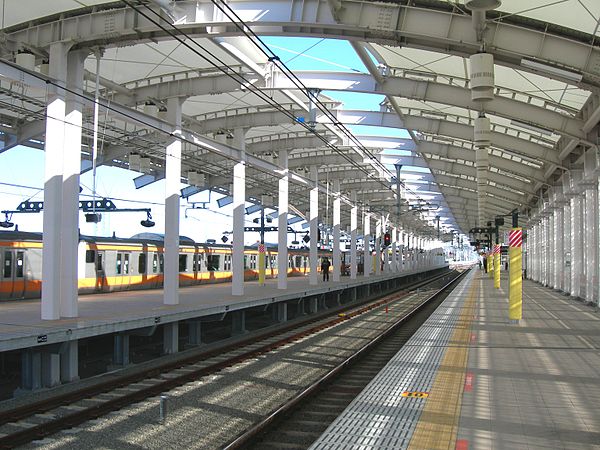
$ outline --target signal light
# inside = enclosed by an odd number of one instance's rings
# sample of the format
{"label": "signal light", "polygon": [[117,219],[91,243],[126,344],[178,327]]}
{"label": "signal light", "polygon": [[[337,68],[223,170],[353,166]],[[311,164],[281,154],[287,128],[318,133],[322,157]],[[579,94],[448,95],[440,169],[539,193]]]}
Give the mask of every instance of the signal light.
{"label": "signal light", "polygon": [[385,233],[384,236],[384,246],[388,247],[391,243],[391,237],[390,233]]}

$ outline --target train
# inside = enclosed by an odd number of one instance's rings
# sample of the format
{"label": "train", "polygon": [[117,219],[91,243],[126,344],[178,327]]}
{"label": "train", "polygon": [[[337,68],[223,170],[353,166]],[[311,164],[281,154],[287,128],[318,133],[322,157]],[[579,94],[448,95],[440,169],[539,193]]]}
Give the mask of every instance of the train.
{"label": "train", "polygon": [[[162,288],[164,267],[164,239],[162,235],[151,233],[143,233],[129,238],[80,236],[78,248],[78,288],[80,294],[146,289]],[[41,298],[42,260],[42,233],[14,231],[0,231],[0,300]],[[181,237],[179,252],[179,286],[186,286],[230,281],[232,276],[232,246],[214,242],[198,243],[187,237]],[[308,249],[289,248],[288,253],[288,276],[304,276],[310,272]],[[258,280],[258,248],[254,246],[245,246],[244,256],[245,280]],[[265,250],[266,278],[277,277],[277,245],[267,245]],[[344,275],[348,273],[347,254],[343,253],[340,269]],[[326,256],[331,258],[331,251],[319,250],[319,258]],[[362,271],[362,253],[359,258],[359,271]]]}

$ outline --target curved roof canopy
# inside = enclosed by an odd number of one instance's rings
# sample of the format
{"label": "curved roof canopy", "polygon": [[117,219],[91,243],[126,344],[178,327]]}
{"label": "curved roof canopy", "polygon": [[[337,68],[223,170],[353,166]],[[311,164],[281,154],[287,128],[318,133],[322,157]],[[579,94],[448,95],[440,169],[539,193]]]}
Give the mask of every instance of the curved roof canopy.
{"label": "curved roof canopy", "polygon": [[[98,162],[128,169],[132,153],[151,158],[151,165],[139,186],[164,176],[165,145],[173,128],[164,120],[168,99],[179,98],[183,103],[183,178],[191,170],[204,173],[205,187],[229,195],[233,163],[243,156],[232,139],[236,129],[245,131],[245,157],[249,167],[247,195],[258,202],[263,194],[277,195],[278,154],[286,149],[295,178],[289,201],[299,215],[308,210],[307,186],[316,166],[322,192],[331,192],[338,180],[344,201],[356,201],[374,213],[389,213],[393,221],[416,231],[431,231],[435,216],[440,216],[445,229],[465,232],[479,224],[480,211],[488,219],[516,210],[527,212],[566,171],[582,166],[585,151],[596,151],[600,110],[600,3],[595,0],[531,1],[503,0],[499,9],[475,14],[461,2],[426,0],[375,2],[355,0],[315,0],[298,3],[288,0],[170,1],[6,0],[3,14],[1,131],[5,134],[4,152],[19,144],[43,147],[45,90],[25,89],[8,76],[19,51],[35,54],[35,72],[43,73],[53,45],[66,45],[85,58],[84,96],[93,97],[97,86],[102,104],[100,130],[104,145]],[[483,51],[494,56],[494,99],[483,104],[471,100],[469,55]],[[484,189],[478,184],[477,150],[473,143],[474,121],[483,111],[491,121],[491,138]],[[87,100],[84,106],[84,156],[91,158],[93,108]],[[317,48],[328,49],[327,58],[314,56]],[[399,186],[395,165],[402,165]],[[348,222],[348,207],[342,217]]]}

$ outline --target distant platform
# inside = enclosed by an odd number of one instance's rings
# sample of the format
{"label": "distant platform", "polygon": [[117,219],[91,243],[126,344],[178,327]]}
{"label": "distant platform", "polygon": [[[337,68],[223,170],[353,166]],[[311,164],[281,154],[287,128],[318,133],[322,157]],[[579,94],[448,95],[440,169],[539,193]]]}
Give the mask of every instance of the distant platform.
{"label": "distant platform", "polygon": [[289,277],[287,290],[278,290],[276,279],[268,279],[263,287],[255,280],[244,284],[245,294],[241,296],[232,296],[230,283],[212,284],[179,288],[179,305],[163,305],[163,290],[143,290],[85,295],[79,296],[79,317],[49,321],[41,320],[41,304],[39,300],[25,300],[0,303],[2,314],[0,325],[0,351],[5,351],[89,337],[103,334],[123,331],[217,314],[328,293],[412,275],[446,267],[441,266],[429,268],[367,277],[360,276],[355,280],[343,276],[340,282],[322,282],[319,278],[319,284],[314,286],[309,285],[308,277]]}
{"label": "distant platform", "polygon": [[600,367],[600,316],[594,308],[530,281],[524,281],[524,319],[517,325],[508,322],[507,283],[506,272],[502,272],[501,290],[494,289],[492,279],[475,268],[461,283],[394,358],[313,445],[311,450],[340,449],[457,449],[600,449],[600,408],[600,386],[598,382]]}

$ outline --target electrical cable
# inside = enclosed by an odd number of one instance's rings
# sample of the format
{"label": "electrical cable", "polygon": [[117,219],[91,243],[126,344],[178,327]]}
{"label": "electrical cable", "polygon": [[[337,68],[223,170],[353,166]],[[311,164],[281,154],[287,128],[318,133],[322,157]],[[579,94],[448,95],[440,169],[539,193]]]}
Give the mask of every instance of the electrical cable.
{"label": "electrical cable", "polygon": [[[282,107],[279,103],[275,102],[267,95],[263,93],[260,89],[256,89],[250,82],[237,73],[228,71],[224,68],[230,68],[225,62],[207,50],[194,40],[186,33],[174,25],[169,23],[170,26],[180,34],[184,36],[205,52],[215,59],[220,65],[216,64],[206,56],[193,49],[187,42],[155,20],[150,17],[135,6],[128,0],[123,0],[123,2],[193,52],[225,74],[247,88],[260,98],[290,118],[320,139],[327,147],[339,154],[352,165],[356,167],[370,178],[378,181],[388,189],[391,190],[389,186],[381,180],[375,177],[367,170],[363,167],[359,165],[351,158],[335,146],[327,141],[327,139],[319,134],[307,124],[297,121],[297,118],[289,111]],[[146,9],[158,17],[161,21],[165,21],[164,17],[145,4]]]}

